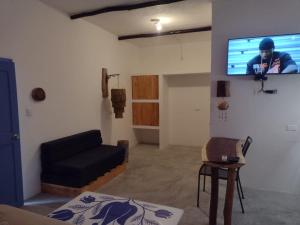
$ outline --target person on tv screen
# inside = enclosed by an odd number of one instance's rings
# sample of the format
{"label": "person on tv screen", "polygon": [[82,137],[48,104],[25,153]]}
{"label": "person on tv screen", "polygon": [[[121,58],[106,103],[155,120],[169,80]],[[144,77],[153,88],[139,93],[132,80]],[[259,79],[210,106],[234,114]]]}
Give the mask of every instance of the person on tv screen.
{"label": "person on tv screen", "polygon": [[246,74],[253,75],[277,74],[281,73],[284,74],[293,73],[297,73],[298,69],[297,65],[295,62],[288,53],[284,52],[274,51],[275,47],[274,42],[271,38],[265,38],[260,42],[259,47],[260,54],[256,56],[247,63],[247,69]]}

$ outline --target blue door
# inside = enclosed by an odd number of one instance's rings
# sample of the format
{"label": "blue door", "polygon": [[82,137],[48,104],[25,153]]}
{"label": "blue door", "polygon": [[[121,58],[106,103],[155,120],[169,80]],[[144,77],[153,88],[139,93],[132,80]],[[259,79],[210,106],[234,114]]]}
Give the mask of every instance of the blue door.
{"label": "blue door", "polygon": [[12,60],[4,59],[0,59],[0,204],[7,204],[17,206],[23,205],[23,190],[22,183],[21,162],[20,149],[19,130],[18,117],[17,98],[15,74],[14,64]]}

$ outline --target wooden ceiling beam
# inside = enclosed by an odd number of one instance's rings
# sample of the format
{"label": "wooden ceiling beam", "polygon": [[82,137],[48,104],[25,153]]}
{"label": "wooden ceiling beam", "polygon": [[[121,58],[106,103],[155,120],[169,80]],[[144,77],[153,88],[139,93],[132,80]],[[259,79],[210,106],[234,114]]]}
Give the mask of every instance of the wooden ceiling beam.
{"label": "wooden ceiling beam", "polygon": [[100,14],[111,12],[120,11],[125,11],[138,9],[155,6],[160,5],[169,4],[177,2],[186,1],[184,0],[153,0],[151,1],[142,3],[127,5],[122,5],[107,7],[99,9],[93,10],[75,14],[70,16],[70,17],[72,20],[81,18],[85,17],[94,16]]}
{"label": "wooden ceiling beam", "polygon": [[126,40],[130,39],[145,38],[154,37],[170,35],[180,34],[189,33],[198,32],[211,31],[212,27],[210,26],[205,26],[207,27],[202,27],[187,29],[179,30],[169,31],[157,33],[150,33],[142,34],[128,35],[120,36],[119,35],[118,40]]}

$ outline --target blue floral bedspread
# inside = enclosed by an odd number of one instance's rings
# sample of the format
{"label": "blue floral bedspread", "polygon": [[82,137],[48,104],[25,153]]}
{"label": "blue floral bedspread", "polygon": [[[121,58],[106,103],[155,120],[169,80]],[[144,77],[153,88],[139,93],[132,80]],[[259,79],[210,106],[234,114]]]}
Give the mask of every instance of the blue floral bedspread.
{"label": "blue floral bedspread", "polygon": [[48,216],[56,219],[69,222],[78,225],[177,225],[183,213],[183,210],[171,207],[154,204],[140,201],[129,198],[125,198],[109,195],[90,192],[84,192],[71,201],[56,210],[50,214]]}

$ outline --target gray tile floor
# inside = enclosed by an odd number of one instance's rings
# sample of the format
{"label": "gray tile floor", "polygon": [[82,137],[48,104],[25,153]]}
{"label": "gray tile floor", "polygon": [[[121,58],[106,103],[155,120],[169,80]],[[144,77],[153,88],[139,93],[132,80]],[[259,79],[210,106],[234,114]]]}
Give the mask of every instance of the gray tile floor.
{"label": "gray tile floor", "polygon": [[[98,190],[98,192],[120,196],[131,197],[141,200],[180,208],[184,209],[184,214],[179,225],[208,225],[209,200],[210,196],[209,192],[210,188],[208,180],[206,191],[200,193],[200,207],[196,208],[197,180],[197,176],[198,170],[201,164],[200,148],[183,147],[173,146],[163,150],[158,150],[158,147],[153,145],[140,145],[130,150],[129,163],[126,171]],[[300,224],[300,196],[244,188],[245,196],[244,204],[246,213],[242,214],[238,200],[236,196],[235,197],[233,212],[233,225],[295,225]],[[24,208],[41,214],[46,215],[70,199],[66,198],[60,198],[44,194],[40,194],[29,200]],[[224,202],[225,182],[220,180],[218,224],[223,224],[222,210]]]}

